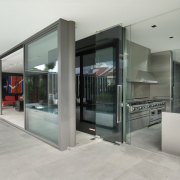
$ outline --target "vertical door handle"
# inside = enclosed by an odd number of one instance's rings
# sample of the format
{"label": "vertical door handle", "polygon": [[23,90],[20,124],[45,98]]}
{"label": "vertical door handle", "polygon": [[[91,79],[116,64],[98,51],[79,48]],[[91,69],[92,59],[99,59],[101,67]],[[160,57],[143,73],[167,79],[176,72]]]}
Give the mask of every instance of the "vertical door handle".
{"label": "vertical door handle", "polygon": [[122,121],[122,85],[117,85],[117,123],[121,123]]}

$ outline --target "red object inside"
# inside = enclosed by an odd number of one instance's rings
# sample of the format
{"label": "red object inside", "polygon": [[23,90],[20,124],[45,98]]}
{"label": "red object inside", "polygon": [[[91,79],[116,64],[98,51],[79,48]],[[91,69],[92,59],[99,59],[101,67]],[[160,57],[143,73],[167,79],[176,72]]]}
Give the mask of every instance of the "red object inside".
{"label": "red object inside", "polygon": [[15,96],[5,96],[5,101],[3,101],[3,104],[6,105],[14,105],[15,103]]}
{"label": "red object inside", "polygon": [[18,100],[20,100],[21,96],[18,96]]}

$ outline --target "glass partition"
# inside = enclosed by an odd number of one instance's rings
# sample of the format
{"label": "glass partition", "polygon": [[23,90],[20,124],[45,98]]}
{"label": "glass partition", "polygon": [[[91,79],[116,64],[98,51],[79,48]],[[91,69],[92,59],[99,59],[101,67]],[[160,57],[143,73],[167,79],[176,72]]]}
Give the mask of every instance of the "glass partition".
{"label": "glass partition", "polygon": [[126,136],[126,142],[142,148],[154,151],[161,151],[161,128],[162,112],[174,112],[179,113],[180,111],[180,61],[180,37],[179,35],[180,23],[177,18],[180,17],[180,9],[172,12],[153,18],[128,26],[126,29],[124,52],[124,76],[123,80],[124,90],[124,109],[128,110],[124,113],[124,120],[126,124],[125,131],[124,132]]}
{"label": "glass partition", "polygon": [[58,79],[57,81],[58,75],[58,53],[57,49],[58,45],[58,34],[56,28],[50,32],[31,42],[25,46],[25,91],[26,99],[25,103],[26,113],[26,128],[31,132],[53,143],[58,144]]}

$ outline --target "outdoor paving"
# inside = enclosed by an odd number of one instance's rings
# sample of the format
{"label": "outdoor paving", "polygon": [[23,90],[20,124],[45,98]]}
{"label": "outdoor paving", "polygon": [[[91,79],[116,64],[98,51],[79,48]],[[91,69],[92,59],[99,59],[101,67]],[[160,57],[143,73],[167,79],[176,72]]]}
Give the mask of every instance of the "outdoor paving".
{"label": "outdoor paving", "polygon": [[31,136],[23,131],[16,128],[1,120],[0,121],[0,180],[67,180],[112,180],[110,179],[119,180],[142,180],[146,179],[153,180],[163,180],[167,179],[172,180],[176,180],[180,179],[180,157],[174,156],[159,152],[153,152],[141,149],[131,145],[116,145],[97,139],[86,144],[72,148],[62,152],[55,148]]}

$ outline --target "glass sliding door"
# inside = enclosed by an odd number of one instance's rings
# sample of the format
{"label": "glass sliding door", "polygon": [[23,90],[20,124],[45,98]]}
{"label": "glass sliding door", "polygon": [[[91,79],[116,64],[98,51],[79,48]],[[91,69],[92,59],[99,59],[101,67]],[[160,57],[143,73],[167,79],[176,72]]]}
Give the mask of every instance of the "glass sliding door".
{"label": "glass sliding door", "polygon": [[58,79],[57,81],[58,73],[58,53],[57,49],[58,45],[58,34],[56,28],[50,32],[31,42],[25,46],[25,94],[26,102],[25,106],[26,110],[26,128],[31,132],[53,143],[58,144],[58,100]]}

